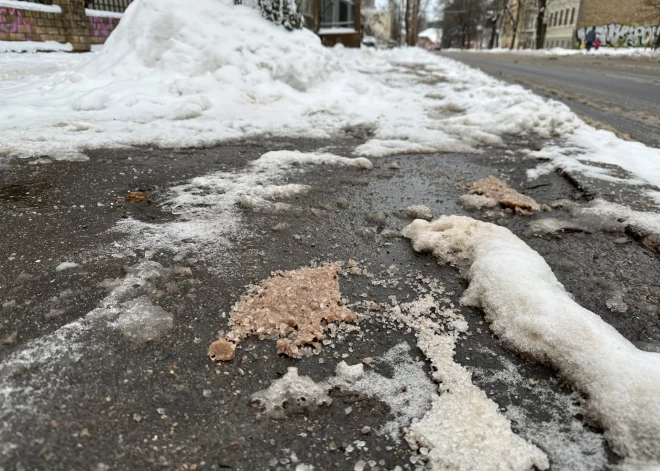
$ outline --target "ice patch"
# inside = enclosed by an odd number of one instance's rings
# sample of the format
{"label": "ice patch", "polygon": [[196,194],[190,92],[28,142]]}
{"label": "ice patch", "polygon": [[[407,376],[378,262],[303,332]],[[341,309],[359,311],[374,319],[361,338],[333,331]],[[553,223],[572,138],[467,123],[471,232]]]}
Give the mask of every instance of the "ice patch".
{"label": "ice patch", "polygon": [[482,308],[494,332],[510,347],[539,361],[548,362],[579,389],[589,395],[587,411],[605,430],[606,437],[616,452],[633,460],[660,464],[660,355],[639,350],[598,316],[576,304],[556,278],[542,257],[505,228],[460,216],[444,216],[431,223],[418,219],[404,229],[404,236],[411,240],[416,251],[432,253],[441,260],[459,267],[470,283],[461,302],[466,305]]}
{"label": "ice patch", "polygon": [[553,203],[553,205],[569,211],[572,219],[564,220],[552,218],[539,219],[528,224],[533,233],[546,234],[567,230],[591,232],[599,230],[609,232],[624,232],[628,226],[640,237],[644,237],[648,235],[660,235],[660,214],[653,212],[636,211],[626,206],[600,199],[595,199],[585,205],[580,205],[571,201],[561,200]]}
{"label": "ice patch", "polygon": [[171,330],[174,324],[172,314],[167,312],[161,307],[153,304],[148,296],[141,296],[123,304],[120,309],[120,313],[116,320],[108,325],[120,330],[125,337],[134,342],[141,343],[152,341],[159,338]]}

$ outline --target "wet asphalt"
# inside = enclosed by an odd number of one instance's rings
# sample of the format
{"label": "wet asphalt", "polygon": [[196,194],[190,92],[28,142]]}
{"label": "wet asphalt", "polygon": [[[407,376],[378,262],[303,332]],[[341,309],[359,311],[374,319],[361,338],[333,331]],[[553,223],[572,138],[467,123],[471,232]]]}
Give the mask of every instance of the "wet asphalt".
{"label": "wet asphalt", "polygon": [[621,136],[655,147],[660,147],[660,120],[656,113],[660,106],[660,57],[628,58],[587,55],[561,56],[547,55],[542,56],[520,53],[441,52],[443,56],[458,60],[505,81],[522,85],[533,90],[540,95],[564,102],[576,113],[595,126],[615,131]]}
{"label": "wet asphalt", "polygon": [[[240,230],[214,259],[176,259],[177,248],[159,251],[151,258],[167,268],[190,268],[153,281],[159,293],[153,302],[174,315],[174,328],[163,337],[145,344],[130,343],[116,331],[96,323],[79,338],[68,338],[58,362],[40,361],[40,341],[83,319],[107,293],[102,280],[120,278],[146,254],[123,252],[125,236],[113,228],[127,217],[158,223],[176,218],[162,207],[171,186],[216,171],[237,171],[267,151],[282,149],[309,151],[321,149],[348,157],[360,140],[345,138],[334,140],[243,140],[203,149],[135,149],[87,151],[91,161],[31,165],[25,161],[9,161],[0,174],[0,219],[4,235],[0,248],[0,340],[0,377],[4,387],[20,388],[11,409],[0,409],[0,447],[0,471],[57,470],[233,469],[237,470],[294,469],[301,463],[314,465],[316,470],[352,470],[360,459],[368,463],[366,469],[412,469],[410,448],[375,432],[392,415],[385,405],[374,399],[332,390],[333,405],[272,421],[249,398],[294,366],[317,381],[330,377],[341,359],[351,364],[379,356],[402,341],[410,344],[412,356],[424,359],[411,332],[387,329],[375,318],[362,320],[358,332],[310,357],[297,360],[275,355],[275,342],[250,338],[240,344],[233,362],[214,366],[205,355],[208,345],[228,323],[222,316],[246,291],[246,285],[267,278],[272,271],[298,268],[321,262],[352,259],[382,278],[390,265],[398,268],[398,287],[374,286],[368,277],[351,275],[340,276],[341,294],[353,302],[366,299],[385,304],[393,293],[401,300],[413,300],[419,274],[439,280],[456,306],[466,285],[453,268],[438,265],[430,255],[415,253],[406,239],[381,235],[383,229],[400,230],[411,221],[395,216],[396,209],[425,203],[435,215],[460,214],[483,219],[485,214],[467,212],[456,203],[469,183],[493,173],[542,204],[565,198],[581,203],[600,195],[642,209],[649,205],[638,193],[575,175],[553,173],[528,182],[524,172],[536,164],[517,151],[536,144],[526,141],[510,141],[507,149],[486,149],[480,155],[410,155],[373,159],[374,170],[315,166],[286,176],[286,182],[310,184],[311,193],[287,200],[295,210],[276,214],[244,210]],[[594,312],[641,348],[654,351],[660,347],[658,252],[644,246],[633,234],[569,232],[539,237],[528,232],[529,221],[546,215],[523,216],[504,212],[487,218],[510,229],[543,256],[578,303]],[[503,410],[524,410],[526,424],[512,422],[514,430],[531,440],[550,418],[567,431],[575,415],[564,406],[580,399],[551,369],[511,353],[490,333],[481,311],[462,307],[472,334],[458,345],[455,360],[475,371],[474,380]],[[613,312],[605,302],[615,290],[623,290],[627,312]],[[30,367],[8,368],[9,359],[29,351]],[[496,378],[509,367],[518,372],[523,381],[513,384]],[[389,217],[380,226],[365,220],[366,213],[383,210]],[[125,201],[128,190],[149,193],[149,202]],[[62,261],[79,262],[81,267],[56,273],[55,268]],[[603,441],[599,447],[611,464],[619,461]],[[601,433],[578,414],[589,433]],[[290,226],[282,232],[272,228],[281,221]],[[374,365],[379,373],[389,375],[386,365]],[[348,209],[336,205],[339,198],[348,199]],[[531,388],[530,381],[543,385],[543,390]],[[558,209],[551,216],[569,217]]]}

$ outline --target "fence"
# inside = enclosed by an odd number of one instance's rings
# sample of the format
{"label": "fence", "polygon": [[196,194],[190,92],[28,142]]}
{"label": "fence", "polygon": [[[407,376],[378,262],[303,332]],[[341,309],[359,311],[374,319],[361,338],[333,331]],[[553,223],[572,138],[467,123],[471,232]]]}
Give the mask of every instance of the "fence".
{"label": "fence", "polygon": [[133,0],[85,0],[85,7],[90,9],[123,13],[131,2]]}

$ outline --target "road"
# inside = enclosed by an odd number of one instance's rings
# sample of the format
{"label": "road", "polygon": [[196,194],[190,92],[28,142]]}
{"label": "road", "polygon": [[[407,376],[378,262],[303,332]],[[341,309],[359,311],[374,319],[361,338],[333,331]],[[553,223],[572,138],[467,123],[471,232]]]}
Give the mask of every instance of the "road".
{"label": "road", "polygon": [[[427,279],[437,280],[456,307],[466,285],[455,269],[439,266],[430,254],[414,253],[409,241],[385,233],[401,229],[411,221],[396,214],[398,208],[425,203],[436,214],[466,214],[504,224],[540,253],[579,303],[595,312],[641,348],[660,349],[660,322],[655,305],[660,296],[656,278],[658,255],[624,234],[567,232],[544,237],[528,234],[528,222],[543,217],[497,212],[491,215],[468,212],[456,203],[468,183],[493,173],[505,175],[512,186],[544,203],[563,198],[583,203],[587,195],[625,194],[611,184],[551,173],[530,184],[525,171],[537,164],[518,151],[525,145],[508,143],[513,152],[504,159],[496,149],[475,155],[448,154],[400,156],[376,161],[374,170],[320,167],[292,173],[285,182],[311,185],[308,195],[286,199],[291,206],[283,212],[262,212],[246,207],[230,239],[207,255],[188,253],[181,246],[153,251],[147,247],[129,246],[118,224],[130,219],[165,225],[176,217],[164,206],[172,186],[215,171],[234,176],[266,151],[291,148],[306,151],[331,148],[338,155],[350,155],[359,140],[267,140],[234,142],[207,149],[138,149],[89,151],[91,161],[31,165],[21,160],[8,163],[0,175],[0,214],[5,242],[0,247],[0,339],[0,379],[3,385],[0,407],[0,469],[94,470],[127,469],[215,470],[296,469],[296,463],[314,464],[317,469],[360,470],[359,461],[372,462],[370,469],[410,468],[411,452],[407,445],[376,433],[392,416],[388,407],[374,398],[332,390],[333,404],[277,421],[265,418],[249,397],[294,366],[317,382],[329,377],[342,359],[353,365],[368,357],[376,359],[371,368],[389,377],[392,366],[377,360],[388,350],[404,342],[412,348],[409,359],[421,356],[412,333],[385,325],[373,314],[365,315],[358,330],[307,358],[296,360],[276,355],[274,341],[249,338],[240,344],[235,361],[215,367],[206,356],[206,348],[227,325],[225,314],[246,292],[246,285],[266,279],[273,270],[295,269],[330,260],[357,260],[360,267],[397,287],[379,284],[367,275],[340,275],[341,294],[354,304],[368,300],[387,306],[393,293],[401,300],[415,300]],[[455,359],[474,373],[474,380],[511,418],[515,431],[542,445],[557,469],[574,469],[574,460],[592,464],[583,469],[599,469],[617,461],[599,432],[576,423],[569,406],[577,399],[549,367],[527,361],[505,349],[489,331],[482,311],[461,306],[471,332],[457,347]],[[173,325],[148,343],[128,342],[106,317],[109,311],[95,310],[117,283],[144,261],[160,263],[165,269],[146,280],[129,282],[120,302],[147,299],[173,315]],[[626,315],[610,310],[606,301],[614,290],[625,291]],[[124,200],[127,191],[148,191],[151,202]],[[81,266],[60,272],[55,268],[65,259]],[[368,214],[383,210],[389,217],[375,224]],[[201,191],[211,199],[221,197],[210,188]],[[553,217],[568,218],[563,211],[552,211]]]}
{"label": "road", "polygon": [[622,137],[641,142],[653,147],[660,147],[660,61],[645,58],[641,59],[578,55],[572,56],[538,56],[529,54],[507,53],[441,52],[443,56],[456,59],[498,78],[527,87],[542,95],[562,101],[585,120],[594,126],[614,131]]}

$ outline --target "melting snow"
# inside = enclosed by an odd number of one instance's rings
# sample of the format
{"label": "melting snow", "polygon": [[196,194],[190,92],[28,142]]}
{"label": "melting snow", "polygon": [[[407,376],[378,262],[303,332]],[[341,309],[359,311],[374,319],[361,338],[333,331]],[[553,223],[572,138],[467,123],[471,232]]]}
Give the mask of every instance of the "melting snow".
{"label": "melting snow", "polygon": [[491,329],[510,347],[540,361],[548,362],[579,389],[589,395],[587,411],[605,430],[606,437],[616,452],[633,460],[660,464],[660,355],[639,350],[599,317],[575,303],[556,278],[542,257],[505,228],[460,216],[444,216],[433,222],[417,220],[404,229],[404,236],[411,240],[416,251],[432,253],[441,260],[457,266],[470,283],[462,299],[463,304],[482,308],[491,324]]}

